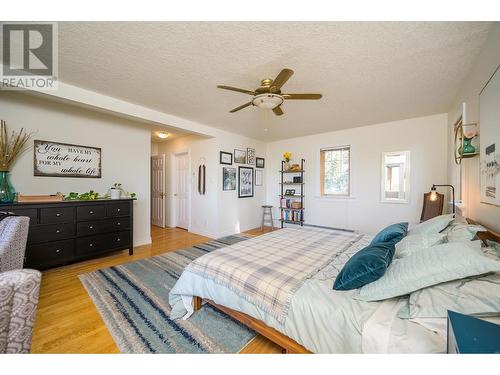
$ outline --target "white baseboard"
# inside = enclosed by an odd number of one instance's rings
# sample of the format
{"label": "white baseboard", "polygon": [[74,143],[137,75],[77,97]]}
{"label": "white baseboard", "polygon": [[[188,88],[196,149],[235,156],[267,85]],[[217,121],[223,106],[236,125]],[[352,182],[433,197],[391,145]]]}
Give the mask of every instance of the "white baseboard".
{"label": "white baseboard", "polygon": [[147,238],[139,239],[135,239],[134,237],[134,242],[133,247],[137,247],[141,246],[148,245],[152,244],[152,238],[150,237],[145,237]]}

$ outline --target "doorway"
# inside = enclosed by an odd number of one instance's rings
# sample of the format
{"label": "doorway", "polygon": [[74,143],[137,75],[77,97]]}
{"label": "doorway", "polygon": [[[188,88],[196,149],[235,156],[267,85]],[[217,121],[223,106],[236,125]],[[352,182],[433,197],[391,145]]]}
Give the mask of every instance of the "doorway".
{"label": "doorway", "polygon": [[151,156],[151,224],[165,229],[166,220],[165,209],[166,204],[165,203],[165,154],[160,155]]}
{"label": "doorway", "polygon": [[173,197],[173,210],[174,226],[180,228],[188,230],[190,225],[190,159],[188,151],[181,153],[173,154],[173,166],[172,170],[173,174],[173,188],[174,192]]}

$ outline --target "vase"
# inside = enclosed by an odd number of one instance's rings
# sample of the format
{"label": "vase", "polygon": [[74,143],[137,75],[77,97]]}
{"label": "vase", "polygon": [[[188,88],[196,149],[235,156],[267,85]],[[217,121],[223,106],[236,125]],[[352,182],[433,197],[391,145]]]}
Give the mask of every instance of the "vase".
{"label": "vase", "polygon": [[110,198],[113,199],[120,199],[121,197],[121,190],[119,189],[111,188],[110,191]]}
{"label": "vase", "polygon": [[285,161],[283,165],[284,172],[285,171],[289,171],[290,169],[290,163],[287,161]]}
{"label": "vase", "polygon": [[463,153],[462,151],[462,147],[459,148],[459,153],[462,154],[466,155],[467,154],[474,154],[476,151],[475,147],[471,144],[472,138],[464,138],[463,143]]}
{"label": "vase", "polygon": [[10,203],[14,202],[16,194],[13,186],[10,181],[10,176],[8,171],[0,171],[0,203]]}

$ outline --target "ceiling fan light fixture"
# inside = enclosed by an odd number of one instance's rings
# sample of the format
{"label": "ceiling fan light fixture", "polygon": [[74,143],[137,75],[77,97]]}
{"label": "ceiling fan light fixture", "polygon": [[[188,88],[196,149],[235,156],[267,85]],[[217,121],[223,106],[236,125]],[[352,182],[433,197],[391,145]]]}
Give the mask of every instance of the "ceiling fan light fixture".
{"label": "ceiling fan light fixture", "polygon": [[252,103],[253,105],[258,107],[262,109],[273,109],[276,107],[280,105],[284,102],[284,99],[282,95],[267,93],[263,94],[262,94],[254,96]]}

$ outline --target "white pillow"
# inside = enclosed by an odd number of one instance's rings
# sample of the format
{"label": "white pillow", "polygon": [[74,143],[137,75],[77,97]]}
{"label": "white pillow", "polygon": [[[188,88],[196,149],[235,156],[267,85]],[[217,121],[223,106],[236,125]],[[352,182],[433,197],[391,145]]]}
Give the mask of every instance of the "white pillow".
{"label": "white pillow", "polygon": [[450,222],[452,222],[454,218],[454,214],[443,215],[437,216],[433,218],[418,224],[409,231],[408,235],[421,234],[436,234],[440,232],[448,226]]}
{"label": "white pillow", "polygon": [[420,250],[409,256],[399,259],[395,259],[381,278],[360,288],[358,292],[353,298],[365,301],[377,301],[408,294],[417,290],[448,281],[494,272],[500,272],[500,260],[485,256],[480,249],[481,241],[470,241],[468,242],[461,242],[447,243]]}
{"label": "white pillow", "polygon": [[472,277],[439,284],[431,287],[422,289],[411,293],[407,304],[399,311],[398,316],[401,318],[447,318],[447,310],[450,310],[465,314],[491,315],[500,313],[500,274],[496,273],[477,277]]}
{"label": "white pillow", "polygon": [[412,254],[420,249],[427,248],[443,243],[447,235],[440,233],[436,233],[434,234],[418,234],[410,235],[405,237],[399,242],[395,246],[395,259],[404,257],[408,256]]}
{"label": "white pillow", "polygon": [[446,234],[446,238],[447,242],[454,242],[471,241],[475,237],[477,232],[486,231],[486,229],[480,225],[464,224],[452,224],[443,232]]}

